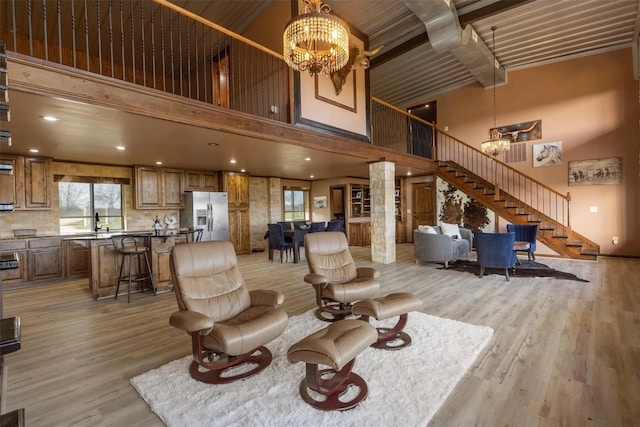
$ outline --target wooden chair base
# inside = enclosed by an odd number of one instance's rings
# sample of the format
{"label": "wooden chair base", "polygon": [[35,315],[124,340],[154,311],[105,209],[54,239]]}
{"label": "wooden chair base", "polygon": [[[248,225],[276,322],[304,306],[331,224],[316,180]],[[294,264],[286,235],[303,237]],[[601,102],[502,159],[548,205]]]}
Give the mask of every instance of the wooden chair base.
{"label": "wooden chair base", "polygon": [[[313,407],[320,410],[329,411],[337,410],[342,411],[348,410],[354,408],[367,397],[368,392],[368,388],[363,378],[356,374],[350,371],[351,363],[347,373],[344,368],[340,373],[332,369],[326,369],[317,371],[318,377],[330,376],[330,378],[325,380],[318,380],[322,383],[339,383],[329,390],[324,390],[325,386],[313,387],[309,386],[315,381],[309,379],[309,364],[308,367],[308,376],[301,381],[299,391],[303,400]],[[345,401],[345,395],[349,392],[351,387],[357,387],[359,390],[357,394],[350,399]],[[322,400],[315,400],[309,393],[310,388],[327,399]],[[317,365],[313,365],[317,370]]]}
{"label": "wooden chair base", "polygon": [[[395,336],[383,339],[380,339],[375,343],[370,346],[378,349],[391,350],[398,350],[407,347],[411,345],[412,341],[411,337],[405,332],[401,331],[395,335]],[[380,337],[389,332],[389,328],[377,328]]]}
{"label": "wooden chair base", "polygon": [[[258,373],[266,368],[272,362],[272,354],[266,347],[262,346],[250,353],[231,357],[226,355],[213,363],[207,363],[206,366],[194,360],[191,364],[189,370],[191,377],[199,381],[212,384],[224,384],[229,383],[249,377]],[[234,374],[233,371],[241,371]],[[241,368],[246,366],[247,370]],[[248,366],[256,365],[252,367]]]}

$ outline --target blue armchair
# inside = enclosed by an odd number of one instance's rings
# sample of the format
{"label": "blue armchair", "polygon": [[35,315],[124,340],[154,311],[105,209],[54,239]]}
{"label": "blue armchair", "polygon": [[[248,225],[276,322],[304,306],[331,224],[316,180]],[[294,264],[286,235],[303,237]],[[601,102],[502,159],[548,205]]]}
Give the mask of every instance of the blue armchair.
{"label": "blue armchair", "polygon": [[[529,260],[533,259],[535,262],[535,257],[534,253],[536,249],[536,245],[538,230],[538,225],[516,224],[507,224],[507,232],[515,232],[515,240],[520,241],[529,242],[529,250],[522,250],[522,252],[527,252],[528,258]],[[520,250],[515,251],[520,253]]]}
{"label": "blue armchair", "polygon": [[505,270],[505,278],[509,282],[509,269],[514,267],[515,263],[515,253],[513,249],[515,238],[515,232],[501,233],[492,233],[474,232],[474,239],[476,247],[478,264],[480,265],[480,271],[479,278],[483,277],[486,268],[499,268]]}

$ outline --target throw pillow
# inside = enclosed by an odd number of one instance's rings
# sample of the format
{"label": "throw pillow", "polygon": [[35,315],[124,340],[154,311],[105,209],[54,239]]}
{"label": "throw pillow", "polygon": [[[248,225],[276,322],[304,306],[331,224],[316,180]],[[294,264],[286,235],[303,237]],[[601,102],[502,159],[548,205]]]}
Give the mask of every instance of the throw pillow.
{"label": "throw pillow", "polygon": [[427,225],[419,225],[418,227],[418,231],[427,234],[438,234],[436,230],[431,226]]}
{"label": "throw pillow", "polygon": [[450,236],[452,239],[456,239],[460,238],[461,235],[458,224],[453,224],[441,223],[440,228],[441,226],[442,234]]}

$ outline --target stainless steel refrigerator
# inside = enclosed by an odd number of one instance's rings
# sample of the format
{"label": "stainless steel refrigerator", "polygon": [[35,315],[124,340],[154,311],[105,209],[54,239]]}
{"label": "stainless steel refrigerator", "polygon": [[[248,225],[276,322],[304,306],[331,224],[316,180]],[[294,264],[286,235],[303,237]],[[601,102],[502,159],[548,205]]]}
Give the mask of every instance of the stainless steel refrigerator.
{"label": "stainless steel refrigerator", "polygon": [[185,192],[184,203],[185,208],[180,210],[180,217],[181,227],[186,227],[194,229],[202,229],[203,233],[200,240],[202,241],[217,240],[229,240],[228,194],[225,192]]}

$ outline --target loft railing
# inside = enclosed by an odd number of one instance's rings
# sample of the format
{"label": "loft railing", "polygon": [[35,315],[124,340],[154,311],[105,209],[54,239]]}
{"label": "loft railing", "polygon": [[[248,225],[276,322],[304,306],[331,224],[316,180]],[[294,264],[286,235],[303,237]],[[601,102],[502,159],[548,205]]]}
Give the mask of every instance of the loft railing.
{"label": "loft railing", "polygon": [[3,0],[0,5],[0,39],[5,41],[10,51],[131,83],[267,118],[289,122],[289,72],[281,55],[198,16],[180,10],[166,0]]}
{"label": "loft railing", "polygon": [[[3,0],[0,4],[0,39],[5,41],[10,51],[51,62],[262,117],[288,122],[290,92],[289,71],[281,55],[164,0]],[[550,218],[562,225],[564,234],[569,228],[569,198],[522,174],[509,166],[438,130],[434,125],[376,98],[372,98],[372,144],[429,159],[453,161],[495,186],[497,197],[502,192],[513,197],[517,209],[527,204],[541,213],[540,221]]]}

